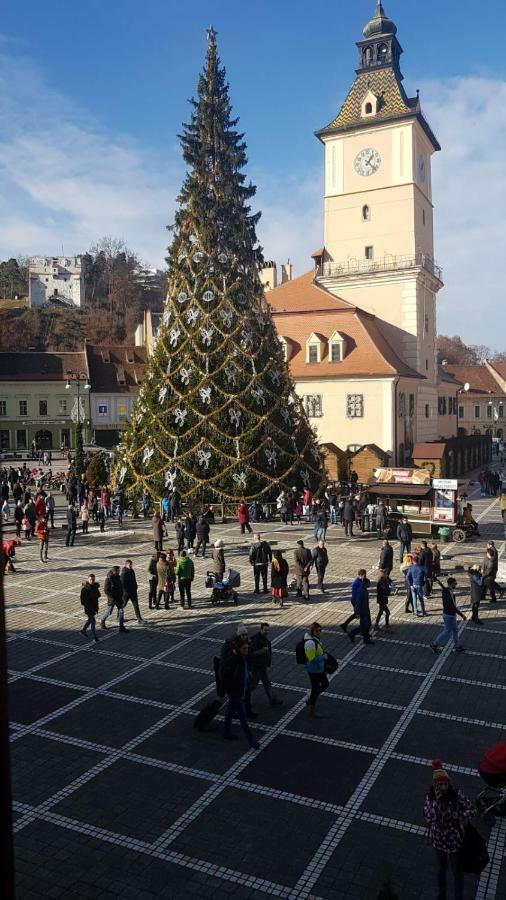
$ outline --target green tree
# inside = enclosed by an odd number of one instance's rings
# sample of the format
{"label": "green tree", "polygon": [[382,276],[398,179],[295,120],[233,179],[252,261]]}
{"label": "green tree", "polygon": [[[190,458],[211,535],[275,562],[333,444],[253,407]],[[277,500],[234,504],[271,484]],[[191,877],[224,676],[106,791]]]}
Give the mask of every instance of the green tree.
{"label": "green tree", "polygon": [[221,498],[232,500],[265,496],[281,485],[309,485],[316,491],[322,483],[322,467],[317,443],[293,387],[258,276],[261,253],[254,230],[260,214],[252,214],[249,203],[256,191],[243,174],[247,149],[232,114],[225,72],[219,63],[214,30],[209,28],[207,54],[191,116],[180,139],[188,171],[181,190],[168,257],[168,291],[160,330],[134,413],[116,463],[116,478],[132,488],[146,488],[154,497],[160,497],[168,485],[175,485],[183,497],[208,502]]}
{"label": "green tree", "polygon": [[86,471],[86,478],[90,486],[95,489],[100,487],[108,483],[109,476],[106,464],[102,453],[98,453],[93,456],[88,465]]}

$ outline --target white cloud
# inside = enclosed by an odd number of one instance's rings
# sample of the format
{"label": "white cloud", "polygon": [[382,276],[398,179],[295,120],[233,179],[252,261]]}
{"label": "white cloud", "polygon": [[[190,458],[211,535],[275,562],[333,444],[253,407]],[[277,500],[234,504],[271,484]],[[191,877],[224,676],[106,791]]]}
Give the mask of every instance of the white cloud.
{"label": "white cloud", "polygon": [[498,79],[473,77],[461,77],[440,82],[427,82],[421,90],[428,118],[442,146],[442,152],[435,156],[433,193],[436,229],[436,257],[443,266],[445,285],[439,300],[439,332],[449,334],[460,334],[466,342],[483,343],[502,350],[506,347],[506,307],[504,285],[504,264],[506,241],[506,168],[505,164],[506,130],[506,82]]}

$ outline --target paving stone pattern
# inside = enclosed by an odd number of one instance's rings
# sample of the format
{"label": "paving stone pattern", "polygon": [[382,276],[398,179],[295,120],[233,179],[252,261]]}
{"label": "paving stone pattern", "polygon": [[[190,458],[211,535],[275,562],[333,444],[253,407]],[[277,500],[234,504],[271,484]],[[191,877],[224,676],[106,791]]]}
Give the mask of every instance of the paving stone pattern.
{"label": "paving stone pattern", "polygon": [[[203,581],[209,562],[197,560],[193,610],[147,610],[147,566],[152,549],[148,522],[126,520],[123,530],[111,524],[104,534],[78,535],[74,548],[64,548],[61,505],[46,564],[42,569],[36,543],[24,543],[18,553],[18,572],[7,576],[8,646],[17,887],[18,900],[45,898],[245,898],[267,897],[374,900],[388,880],[400,900],[428,900],[435,896],[435,860],[427,841],[421,811],[434,757],[441,755],[458,786],[473,799],[483,787],[476,770],[481,754],[506,733],[506,602],[483,605],[483,629],[464,623],[462,640],[468,652],[457,656],[449,646],[436,658],[428,646],[441,624],[440,596],[428,600],[429,617],[423,621],[404,614],[404,589],[391,599],[392,634],[377,633],[374,646],[352,645],[339,626],[349,613],[349,584],[360,566],[375,569],[380,545],[373,535],[346,540],[339,525],[328,528],[329,566],[325,595],[313,586],[309,603],[300,603],[292,593],[283,610],[273,605],[268,595],[255,596],[247,552],[250,537],[241,537],[236,523],[214,526],[211,537],[225,539],[227,561],[241,571],[240,606],[212,607]],[[252,698],[259,717],[252,725],[261,743],[260,751],[249,750],[237,723],[238,741],[222,741],[223,715],[200,735],[192,727],[196,712],[214,696],[213,657],[241,621],[253,632],[264,619],[270,622],[275,656],[270,674],[283,706],[269,707],[261,684]],[[93,570],[101,585],[110,566],[131,557],[137,572],[145,625],[138,625],[127,610],[127,634],[119,634],[114,614],[97,644],[79,634],[84,620],[78,598],[82,580]],[[307,674],[295,663],[294,648],[307,625],[317,618],[323,624],[323,643],[340,661],[339,670],[319,702],[320,720],[307,718]],[[506,824],[497,819],[490,836],[491,865],[480,878],[466,877],[465,899],[492,900],[506,892]],[[504,541],[496,502],[474,496],[474,512],[481,517],[482,540],[445,548],[444,572],[482,560],[486,538]],[[312,527],[267,524],[262,533],[292,561],[295,542],[300,537],[313,547]],[[469,609],[466,573],[457,568],[462,607]]]}

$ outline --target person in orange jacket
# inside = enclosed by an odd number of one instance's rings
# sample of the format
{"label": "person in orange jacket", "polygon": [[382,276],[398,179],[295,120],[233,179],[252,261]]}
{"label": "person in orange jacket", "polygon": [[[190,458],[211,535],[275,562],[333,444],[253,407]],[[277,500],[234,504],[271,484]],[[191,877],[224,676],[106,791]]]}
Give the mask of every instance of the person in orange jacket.
{"label": "person in orange jacket", "polygon": [[47,562],[48,558],[49,529],[47,521],[44,516],[40,515],[37,520],[35,526],[35,534],[40,542],[40,556],[41,562]]}

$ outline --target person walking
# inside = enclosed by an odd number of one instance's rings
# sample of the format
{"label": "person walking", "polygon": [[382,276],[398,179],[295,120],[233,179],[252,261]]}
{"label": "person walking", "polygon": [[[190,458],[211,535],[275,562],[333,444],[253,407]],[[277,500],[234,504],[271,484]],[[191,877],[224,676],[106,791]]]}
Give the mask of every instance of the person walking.
{"label": "person walking", "polygon": [[393,561],[394,555],[393,548],[390,544],[388,539],[384,538],[379,560],[379,569],[385,571],[388,579],[393,568]]}
{"label": "person walking", "polygon": [[148,582],[149,586],[148,603],[149,609],[155,608],[156,604],[158,580],[157,573],[157,565],[160,553],[156,550],[152,555],[148,565]]}
{"label": "person walking", "polygon": [[246,529],[250,533],[252,533],[252,529],[250,525],[250,519],[248,507],[243,497],[237,508],[237,513],[238,521],[240,525],[241,534],[245,534]]}
{"label": "person walking", "polygon": [[231,727],[234,716],[238,718],[251,748],[258,749],[260,745],[248,724],[245,697],[250,685],[250,676],[248,665],[249,644],[247,639],[237,635],[232,643],[231,651],[223,661],[221,668],[221,689],[228,697],[228,704],[225,717],[223,737],[227,740],[237,739],[237,736],[232,734]]}
{"label": "person walking", "polygon": [[[417,557],[413,557],[413,562],[407,571],[406,576],[406,580],[410,587],[414,614],[418,617],[423,617],[428,616],[425,609],[424,598],[425,570],[420,564]],[[417,611],[420,606],[421,612]]]}
{"label": "person walking", "polygon": [[166,555],[167,571],[167,579],[165,587],[166,607],[167,609],[170,604],[175,602],[175,588],[176,576],[175,572],[176,568],[177,560],[173,550],[169,548]]}
{"label": "person walking", "polygon": [[54,529],[55,500],[51,492],[49,491],[45,500],[46,514],[51,526],[51,529]]}
{"label": "person walking", "polygon": [[271,548],[268,542],[262,540],[260,534],[256,533],[253,537],[253,541],[249,553],[249,561],[253,568],[254,580],[254,594],[260,594],[260,579],[262,579],[262,593],[268,593],[267,582],[268,566],[272,559],[272,553]]}
{"label": "person walking", "polygon": [[482,569],[484,581],[484,591],[483,600],[485,600],[490,591],[490,603],[496,603],[497,599],[495,591],[495,581],[498,570],[498,560],[495,549],[489,546],[486,552],[485,560]]}
{"label": "person walking", "polygon": [[180,598],[180,604],[181,608],[185,609],[185,597],[188,604],[188,609],[192,609],[191,584],[194,579],[194,563],[187,555],[186,550],[182,550],[181,555],[177,561],[175,569],[175,574],[178,580],[178,586]]}
{"label": "person walking", "polygon": [[77,528],[77,517],[75,508],[73,504],[69,502],[66,517],[67,521],[66,544],[67,547],[74,546],[74,544]]}
{"label": "person walking", "polygon": [[455,578],[449,576],[446,587],[440,581],[436,581],[442,589],[443,613],[443,619],[444,627],[438,634],[431,643],[430,647],[435,654],[439,653],[442,648],[440,645],[445,645],[450,638],[452,638],[455,652],[463,652],[465,648],[460,643],[456,619],[458,614],[463,620],[467,620],[465,614],[457,607],[456,600],[455,590],[457,583]]}
{"label": "person walking", "polygon": [[133,564],[131,559],[127,559],[121,572],[120,576],[123,589],[123,609],[125,609],[129,601],[131,601],[138,624],[143,624],[143,620],[140,612],[138,598],[138,587],[135,572],[133,568]]}
{"label": "person walking", "polygon": [[355,644],[355,637],[361,633],[364,644],[374,644],[374,641],[370,638],[371,620],[369,601],[369,594],[368,590],[370,583],[367,578],[363,578],[357,590],[356,599],[355,610],[358,615],[359,621],[359,625],[347,633],[351,642]]}
{"label": "person walking", "polygon": [[481,567],[479,565],[475,564],[468,569],[468,573],[470,582],[471,602],[472,613],[471,618],[472,623],[480,625],[483,624],[479,617],[479,608],[485,594],[484,580]]}
{"label": "person walking", "polygon": [[25,514],[28,519],[30,523],[30,538],[33,538],[35,535],[35,525],[38,516],[36,507],[34,501],[31,499],[29,499],[25,507]]}
{"label": "person walking", "polygon": [[168,568],[166,557],[166,553],[159,553],[159,558],[157,564],[157,579],[158,585],[155,608],[159,611],[161,598],[164,597],[164,604],[166,609],[168,609],[168,601],[166,591]]}
{"label": "person walking", "polygon": [[196,536],[196,523],[195,519],[191,510],[187,514],[184,524],[185,545],[187,551],[194,548],[194,543]]}
{"label": "person walking", "polygon": [[179,517],[175,524],[175,534],[177,542],[177,551],[179,556],[184,548],[185,534],[185,530],[183,521]]}
{"label": "person walking", "polygon": [[377,535],[378,541],[382,537],[386,527],[386,510],[383,502],[380,497],[376,509],[376,525]]}
{"label": "person walking", "polygon": [[315,718],[322,718],[316,712],[316,705],[318,698],[323,691],[328,687],[329,683],[325,670],[325,655],[323,645],[321,641],[322,627],[316,620],[311,626],[310,630],[304,634],[304,649],[306,660],[305,666],[309,677],[311,688],[311,692],[307,704],[310,717]]}
{"label": "person walking", "polygon": [[318,502],[318,507],[316,512],[314,532],[314,536],[316,540],[325,540],[326,535],[326,531],[328,527],[328,516],[326,507],[324,502]]}
{"label": "person walking", "polygon": [[271,569],[271,588],[273,600],[275,604],[279,602],[281,608],[284,604],[284,600],[288,595],[287,578],[288,580],[289,567],[287,562],[283,557],[282,551],[276,550],[273,554]]}
{"label": "person walking", "polygon": [[94,641],[98,642],[95,625],[95,617],[98,613],[100,592],[98,583],[95,580],[95,574],[90,574],[82,584],[80,599],[81,605],[83,606],[87,619],[81,632],[85,637],[90,626],[92,635]]}
{"label": "person walking", "polygon": [[104,582],[104,590],[107,600],[107,607],[101,618],[101,628],[106,629],[106,621],[111,614],[115,606],[118,614],[120,632],[126,632],[127,630],[124,625],[123,585],[120,576],[120,567],[114,564],[108,573]]}
{"label": "person walking", "polygon": [[225,574],[226,566],[224,552],[224,541],[221,539],[217,539],[214,545],[212,553],[213,571],[218,581],[222,583]]}
{"label": "person walking", "polygon": [[433,554],[431,549],[430,549],[426,540],[421,540],[421,551],[419,560],[419,564],[423,567],[425,576],[424,583],[424,596],[428,598],[432,592],[433,570]]}
{"label": "person walking", "polygon": [[309,575],[312,564],[312,555],[310,550],[304,546],[303,540],[298,540],[296,549],[294,555],[297,592],[297,597],[303,596],[305,601],[309,601]]}
{"label": "person walking", "polygon": [[352,583],[351,588],[351,603],[353,611],[351,615],[340,625],[341,629],[346,633],[349,625],[354,620],[359,618],[359,614],[356,607],[357,607],[358,594],[363,582],[367,579],[367,573],[365,569],[359,569],[357,576]]}
{"label": "person walking", "polygon": [[209,543],[210,531],[210,527],[208,519],[207,520],[202,514],[198,519],[196,525],[196,532],[197,542],[195,550],[195,557],[198,557],[200,548],[202,551],[202,558],[205,558],[207,545]]}
{"label": "person walking", "polygon": [[84,534],[88,534],[89,516],[89,508],[86,500],[81,507],[81,511],[82,533]]}
{"label": "person walking", "polygon": [[328,552],[326,548],[324,539],[322,537],[318,542],[317,546],[312,550],[312,563],[316,569],[318,582],[318,587],[321,592],[325,594],[324,582],[325,572],[329,561],[328,556]]}
{"label": "person walking", "polygon": [[156,510],[151,520],[153,538],[155,550],[161,552],[163,549],[163,522],[159,513]]}
{"label": "person walking", "polygon": [[412,536],[413,538],[412,528],[407,517],[403,517],[397,528],[397,538],[399,541],[399,562],[402,564],[405,555],[411,553]]}
{"label": "person walking", "polygon": [[378,611],[375,623],[375,629],[378,630],[380,626],[380,622],[383,615],[385,616],[385,633],[390,634],[391,630],[389,626],[390,612],[388,603],[391,590],[389,577],[386,569],[380,569],[376,587],[376,591],[378,607]]}
{"label": "person walking", "polygon": [[21,538],[21,532],[24,515],[22,501],[18,500],[14,509],[14,517],[16,533],[16,538]]}
{"label": "person walking", "polygon": [[271,706],[277,706],[282,705],[283,701],[274,696],[268,670],[271,666],[272,662],[272,646],[269,637],[269,624],[265,622],[260,624],[260,629],[251,639],[249,643],[249,657],[251,672],[251,681],[250,688],[252,693],[261,681],[263,685],[268,699]]}
{"label": "person walking", "polygon": [[40,558],[41,562],[48,562],[48,553],[49,531],[47,520],[42,516],[38,517],[35,527],[35,534],[40,543]]}
{"label": "person walking", "polygon": [[447,872],[449,867],[453,875],[455,900],[464,900],[464,874],[458,859],[458,853],[463,844],[465,828],[474,812],[473,803],[459,790],[454,788],[440,758],[432,762],[433,767],[432,784],[425,798],[423,809],[423,815],[429,827],[429,837],[437,859],[437,872],[438,900],[444,900],[447,896]]}

